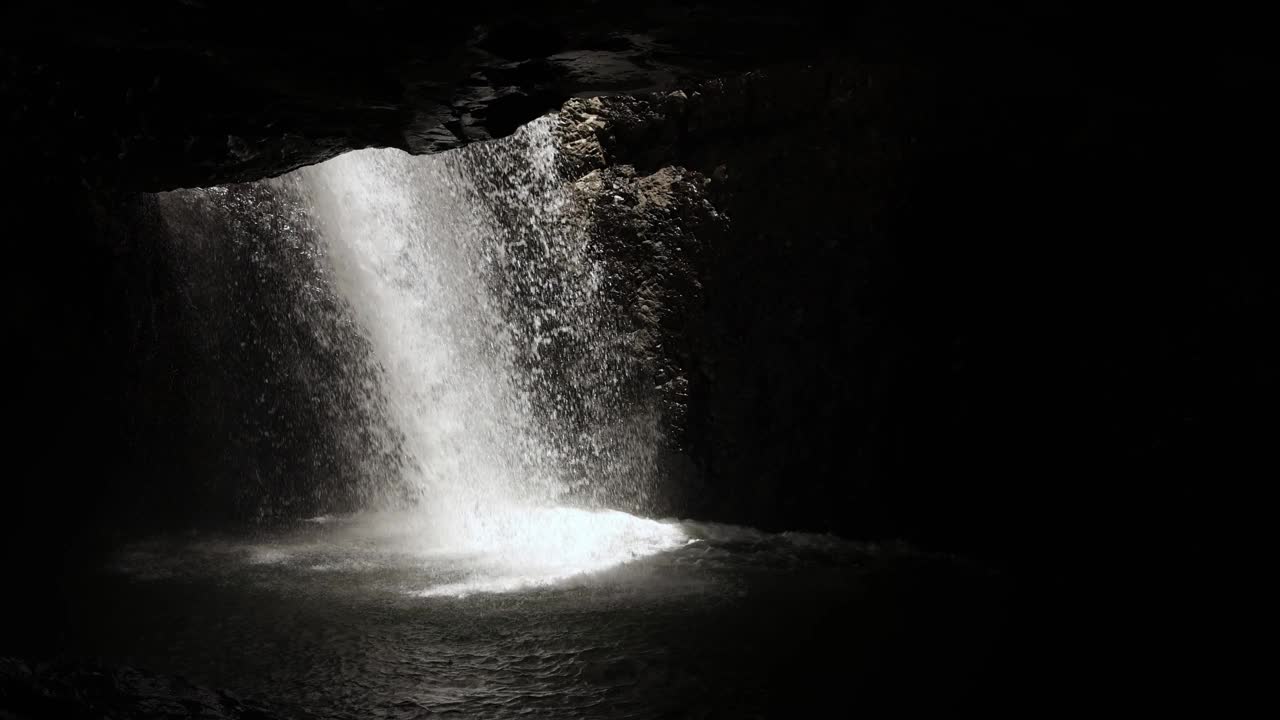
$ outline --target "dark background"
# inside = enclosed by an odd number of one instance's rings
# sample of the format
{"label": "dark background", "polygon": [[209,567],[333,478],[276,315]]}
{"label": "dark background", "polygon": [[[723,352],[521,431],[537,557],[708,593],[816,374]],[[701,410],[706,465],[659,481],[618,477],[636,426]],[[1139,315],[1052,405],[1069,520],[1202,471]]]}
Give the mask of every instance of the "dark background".
{"label": "dark background", "polygon": [[[614,158],[648,170],[675,162],[714,176],[711,195],[733,224],[707,266],[688,443],[701,483],[677,513],[777,530],[806,529],[974,555],[1025,580],[1025,612],[1052,642],[1113,644],[1094,661],[1167,684],[1204,676],[1197,658],[1222,641],[1238,585],[1223,561],[1223,527],[1264,530],[1249,510],[1274,473],[1266,444],[1274,434],[1275,341],[1270,171],[1275,149],[1267,67],[1244,23],[1197,10],[1140,12],[1051,3],[1029,10],[980,3],[942,9],[919,3],[854,3],[845,14],[822,5],[659,4],[655,10],[584,11],[573,3],[550,3],[544,15],[498,3],[431,19],[392,3],[319,17],[287,4],[244,24],[207,24],[183,3],[129,3],[136,16],[13,7],[4,28],[6,295],[10,396],[4,545],[9,571],[34,591],[20,600],[53,614],[87,568],[120,536],[251,520],[237,503],[210,504],[193,482],[208,438],[183,419],[205,412],[173,377],[189,365],[171,267],[159,249],[139,241],[149,219],[132,192],[271,175],[350,147],[387,143],[425,151],[505,132],[573,93],[672,88],[782,63],[817,68],[823,89],[789,96],[786,72],[775,86],[743,91],[754,107],[701,130],[684,124],[661,152],[620,138]],[[641,27],[663,37],[675,51],[636,52],[640,66],[675,76],[583,79],[546,58],[569,46],[609,50],[612,27]],[[478,19],[498,28],[478,41],[470,29]],[[222,19],[248,10],[210,3]],[[413,51],[424,43],[437,48],[429,63]]]}

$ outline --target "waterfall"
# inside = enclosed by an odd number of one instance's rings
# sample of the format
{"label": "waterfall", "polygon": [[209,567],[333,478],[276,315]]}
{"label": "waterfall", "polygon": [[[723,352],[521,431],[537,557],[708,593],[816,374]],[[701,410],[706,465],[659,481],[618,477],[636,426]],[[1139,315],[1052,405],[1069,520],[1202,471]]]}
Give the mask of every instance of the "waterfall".
{"label": "waterfall", "polygon": [[[311,330],[334,339],[333,326],[347,331],[346,371],[325,389],[337,404],[361,406],[350,418],[363,426],[358,451],[378,461],[347,466],[394,468],[391,482],[382,473],[363,480],[362,505],[382,518],[382,530],[423,552],[483,555],[488,561],[545,579],[602,567],[678,544],[676,528],[617,511],[642,511],[652,479],[658,433],[657,416],[626,370],[636,364],[621,355],[619,312],[606,301],[607,262],[596,254],[557,169],[554,116],[527,125],[510,138],[436,156],[416,157],[394,150],[359,150],[257,185],[273,202],[248,204],[239,216],[226,209],[225,188],[166,193],[161,204],[180,238],[212,225],[270,226],[274,235],[295,238],[296,259],[308,268],[305,291],[329,297],[343,319],[330,312],[305,319]],[[501,588],[508,578],[474,586]]]}

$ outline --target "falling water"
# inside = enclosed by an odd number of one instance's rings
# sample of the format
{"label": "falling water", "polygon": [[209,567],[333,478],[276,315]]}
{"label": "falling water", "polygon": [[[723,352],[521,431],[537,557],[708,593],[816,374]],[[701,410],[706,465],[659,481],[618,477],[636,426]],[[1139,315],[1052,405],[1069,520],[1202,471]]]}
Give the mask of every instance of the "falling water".
{"label": "falling water", "polygon": [[[943,559],[801,533],[767,534],[750,528],[643,519],[658,437],[652,382],[640,366],[611,258],[597,253],[573,194],[555,174],[555,127],[545,119],[504,140],[427,158],[380,150],[359,151],[270,181],[162,194],[158,199],[180,285],[182,326],[193,331],[192,415],[218,451],[214,469],[284,522],[127,542],[112,558],[113,573],[94,574],[73,611],[40,636],[72,637],[83,655],[153,669],[248,696],[295,703],[280,714],[344,719],[421,716],[601,718],[805,716],[796,699],[816,695],[837,705],[883,679],[883,657],[957,658],[922,679],[947,690],[957,667],[979,666],[992,650],[980,642],[1007,587],[993,584],[989,603],[973,589],[984,580]],[[815,636],[845,662],[812,648]]]}
{"label": "falling water", "polygon": [[[348,369],[335,392],[362,405],[365,424],[386,421],[388,433],[366,433],[365,454],[395,456],[396,481],[364,478],[365,533],[433,558],[466,556],[480,570],[426,589],[427,594],[507,589],[598,569],[680,544],[677,528],[607,508],[642,510],[651,481],[658,427],[618,352],[616,313],[603,298],[608,266],[597,257],[557,171],[554,118],[544,118],[521,129],[509,139],[439,156],[415,157],[393,150],[360,150],[261,184],[277,202],[254,205],[258,225],[288,209],[295,221],[282,229],[307,238],[299,260],[314,269],[310,290],[330,294],[367,349],[346,354]],[[167,218],[196,203],[207,205],[214,190],[172,193],[163,201]],[[308,319],[311,327],[343,327],[332,315]]]}

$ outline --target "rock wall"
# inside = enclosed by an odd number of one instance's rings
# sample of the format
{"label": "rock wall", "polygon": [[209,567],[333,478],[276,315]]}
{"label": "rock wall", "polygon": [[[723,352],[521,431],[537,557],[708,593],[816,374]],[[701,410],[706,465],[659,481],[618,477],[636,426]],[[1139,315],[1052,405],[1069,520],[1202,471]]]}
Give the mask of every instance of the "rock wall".
{"label": "rock wall", "polygon": [[[680,93],[573,101],[565,108],[572,157],[587,174],[601,242],[697,249],[643,258],[635,275],[671,276],[670,290],[627,289],[625,297],[643,308],[655,297],[681,331],[647,345],[652,364],[679,375],[685,409],[672,444],[694,470],[674,512],[777,529],[827,530],[858,537],[896,537],[1054,572],[1105,566],[1125,585],[1167,569],[1158,558],[1167,542],[1193,555],[1206,547],[1188,529],[1205,527],[1229,501],[1214,478],[1243,477],[1265,422],[1257,398],[1276,359],[1253,332],[1276,297],[1259,275],[1265,250],[1247,239],[1256,188],[1225,170],[1231,156],[1189,140],[1189,127],[1224,129],[1226,118],[1260,117],[1244,110],[1245,96],[1214,95],[1231,113],[1186,108],[1174,86],[1101,67],[1064,66],[1032,53],[1018,67],[984,62],[802,65],[705,83]],[[684,214],[652,216],[642,198],[656,183],[671,189]],[[1203,88],[1225,88],[1226,65],[1203,66],[1187,74]],[[637,328],[664,325],[637,317]]]}
{"label": "rock wall", "polygon": [[[913,126],[894,102],[909,89],[897,81],[903,71],[842,64],[785,68],[715,81],[675,93],[571,101],[562,112],[570,173],[591,170],[580,184],[593,205],[593,236],[608,247],[632,248],[611,253],[646,282],[622,289],[620,303],[662,311],[635,318],[635,327],[652,329],[644,356],[660,378],[672,377],[671,447],[669,509],[676,513],[786,529],[800,527],[874,536],[891,529],[872,488],[878,481],[874,455],[884,445],[878,430],[885,394],[883,323],[887,278],[875,272],[888,264],[883,232],[875,226],[892,205],[907,165],[904,149]],[[657,189],[668,212],[656,216],[645,198]]]}
{"label": "rock wall", "polygon": [[574,195],[588,219],[588,231],[611,272],[606,292],[609,304],[621,310],[619,333],[630,367],[621,374],[639,385],[631,392],[633,413],[654,405],[661,434],[653,487],[646,511],[660,515],[685,514],[692,499],[703,491],[703,468],[699,467],[697,427],[703,404],[695,348],[703,317],[703,289],[708,249],[717,246],[726,229],[725,219],[706,198],[707,177],[681,167],[665,167],[645,176],[629,165],[610,165],[592,170],[573,182]]}
{"label": "rock wall", "polygon": [[670,89],[724,72],[740,72],[761,63],[821,55],[839,46],[839,37],[824,20],[830,10],[816,1],[787,5],[753,1],[606,3],[566,0],[440,4],[405,1],[341,2],[323,8],[296,0],[267,3],[137,0],[118,4],[9,2],[0,15],[0,89],[10,109],[0,114],[6,137],[24,140],[0,146],[6,158],[18,155],[35,166],[53,165],[96,186],[159,190],[257,179],[321,161],[346,150],[375,146],[433,153],[509,133],[574,96]]}

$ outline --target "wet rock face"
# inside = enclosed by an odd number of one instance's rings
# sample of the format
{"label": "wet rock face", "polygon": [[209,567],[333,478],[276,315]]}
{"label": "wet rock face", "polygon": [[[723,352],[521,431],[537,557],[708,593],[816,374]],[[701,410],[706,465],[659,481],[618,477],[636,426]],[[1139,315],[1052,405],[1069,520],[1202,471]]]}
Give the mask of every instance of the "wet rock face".
{"label": "wet rock face", "polygon": [[[643,308],[651,297],[685,325],[674,339],[647,345],[653,366],[678,368],[687,402],[677,447],[696,471],[676,513],[770,528],[828,530],[853,537],[894,537],[1036,565],[1052,557],[1068,568],[1102,555],[1133,553],[1179,537],[1205,519],[1206,479],[1244,471],[1244,457],[1258,447],[1260,358],[1272,358],[1251,330],[1275,297],[1258,276],[1262,252],[1242,229],[1256,212],[1257,189],[1226,169],[1232,157],[1189,140],[1204,128],[1260,117],[1239,107],[1249,96],[1215,93],[1216,103],[1242,112],[1180,111],[1182,93],[1156,81],[1030,54],[1017,66],[969,62],[800,65],[696,84],[679,93],[573,100],[565,108],[568,163],[588,178],[599,243],[626,236],[629,249],[654,234],[697,252],[671,259],[655,254],[634,261],[657,277],[669,267],[676,291],[630,290],[624,301]],[[645,214],[639,186],[660,178],[697,179],[669,186],[694,216]],[[1199,87],[1224,89],[1222,67],[1199,67]],[[1191,176],[1221,178],[1224,184],[1208,189]],[[1228,132],[1235,148],[1252,143]]]}
{"label": "wet rock face", "polygon": [[668,420],[674,457],[667,472],[673,513],[781,528],[807,527],[850,532],[873,532],[876,475],[869,456],[884,443],[874,427],[883,408],[887,346],[882,329],[889,270],[884,232],[875,224],[902,184],[907,138],[917,127],[911,93],[923,93],[928,79],[893,68],[838,63],[782,68],[703,83],[680,92],[570,101],[561,112],[567,168],[583,176],[577,185],[591,208],[593,237],[635,283],[620,288],[618,303],[636,309],[636,327],[653,328],[639,357],[661,377],[672,377]]}
{"label": "wet rock face", "polygon": [[3,117],[7,137],[25,137],[25,145],[5,147],[34,166],[54,163],[92,183],[152,190],[255,179],[323,160],[347,149],[386,145],[427,154],[509,133],[573,96],[672,89],[723,72],[740,72],[758,64],[820,54],[826,45],[819,2],[783,8],[755,2],[603,3],[563,0],[551,2],[429,3],[410,2],[340,3],[320,9],[312,3],[188,2],[158,1],[76,7],[22,1],[5,7],[0,87],[10,107]]}
{"label": "wet rock face", "polygon": [[703,281],[708,251],[720,245],[728,223],[705,196],[710,181],[699,173],[680,167],[665,167],[646,175],[626,164],[592,170],[571,184],[578,207],[586,216],[588,232],[610,271],[605,293],[612,307],[620,309],[619,337],[626,347],[627,368],[621,369],[621,376],[634,379],[633,411],[654,404],[662,434],[656,476],[658,482],[648,511],[668,516],[686,509],[702,481],[690,412],[701,411],[701,402],[693,395],[702,389],[694,346],[703,318]]}

